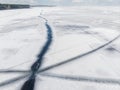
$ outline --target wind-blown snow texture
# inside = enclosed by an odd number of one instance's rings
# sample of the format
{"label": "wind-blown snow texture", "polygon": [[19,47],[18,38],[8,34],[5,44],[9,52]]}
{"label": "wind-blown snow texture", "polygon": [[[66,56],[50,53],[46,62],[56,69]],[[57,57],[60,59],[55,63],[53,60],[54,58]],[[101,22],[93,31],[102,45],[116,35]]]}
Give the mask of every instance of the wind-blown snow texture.
{"label": "wind-blown snow texture", "polygon": [[[119,90],[120,88],[120,46],[120,14],[120,7],[43,7],[39,8],[35,8],[18,10],[12,10],[0,11],[0,71],[0,90],[21,90],[24,84],[28,79],[34,71],[32,67],[32,71],[30,70],[31,66],[37,67],[37,70],[35,72],[36,78],[31,80],[30,84],[35,85],[34,90]],[[39,61],[39,58],[42,52],[44,52],[43,57]],[[35,62],[39,62],[39,67],[34,64]],[[51,37],[50,33],[53,33]],[[42,60],[42,64],[40,64],[41,60]]]}

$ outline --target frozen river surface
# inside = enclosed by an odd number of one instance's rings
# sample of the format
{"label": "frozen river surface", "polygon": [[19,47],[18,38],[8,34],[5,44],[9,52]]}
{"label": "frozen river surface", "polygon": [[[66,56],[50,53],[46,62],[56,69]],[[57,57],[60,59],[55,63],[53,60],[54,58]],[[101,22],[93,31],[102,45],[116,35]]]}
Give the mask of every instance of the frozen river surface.
{"label": "frozen river surface", "polygon": [[120,90],[120,7],[42,7],[38,8],[34,8],[17,10],[10,10],[0,11],[0,90]]}

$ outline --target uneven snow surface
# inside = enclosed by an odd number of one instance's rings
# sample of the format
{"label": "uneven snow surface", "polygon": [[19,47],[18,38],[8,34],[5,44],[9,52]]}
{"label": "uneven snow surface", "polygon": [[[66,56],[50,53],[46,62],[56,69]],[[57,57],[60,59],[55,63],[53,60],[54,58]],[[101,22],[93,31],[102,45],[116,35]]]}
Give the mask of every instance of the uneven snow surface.
{"label": "uneven snow surface", "polygon": [[[23,85],[33,72],[31,71],[31,67],[37,60],[39,61],[41,53],[43,52],[42,62],[35,64],[37,69],[35,73],[36,75],[35,87],[34,90],[120,90],[120,7],[40,7],[36,8],[13,10],[6,10],[0,11],[0,90],[22,90]],[[44,51],[44,49],[45,48],[48,50]],[[48,31],[51,30],[51,32]]]}

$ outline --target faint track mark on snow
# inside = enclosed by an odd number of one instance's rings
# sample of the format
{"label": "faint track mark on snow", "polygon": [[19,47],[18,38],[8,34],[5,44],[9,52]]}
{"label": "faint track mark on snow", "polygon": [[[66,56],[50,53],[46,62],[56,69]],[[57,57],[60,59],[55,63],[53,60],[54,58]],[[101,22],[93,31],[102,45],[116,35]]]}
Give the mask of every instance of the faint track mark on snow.
{"label": "faint track mark on snow", "polygon": [[[92,33],[85,30],[82,30],[87,33],[88,32],[90,36],[91,36],[100,41],[102,40],[103,41],[110,41],[102,35],[98,34],[99,33],[93,34],[93,31]],[[115,47],[111,45],[105,50],[112,51],[118,51],[116,52],[120,53],[120,51],[115,48]],[[99,35],[96,35],[97,34]]]}
{"label": "faint track mark on snow", "polygon": [[115,79],[111,79],[107,78],[109,79],[103,78],[97,78],[93,77],[81,76],[76,76],[64,75],[49,73],[42,73],[44,74],[40,74],[44,77],[48,77],[60,79],[67,80],[75,81],[79,81],[83,82],[81,81],[86,82],[91,82],[95,83],[108,84],[116,84],[120,85],[120,80]]}

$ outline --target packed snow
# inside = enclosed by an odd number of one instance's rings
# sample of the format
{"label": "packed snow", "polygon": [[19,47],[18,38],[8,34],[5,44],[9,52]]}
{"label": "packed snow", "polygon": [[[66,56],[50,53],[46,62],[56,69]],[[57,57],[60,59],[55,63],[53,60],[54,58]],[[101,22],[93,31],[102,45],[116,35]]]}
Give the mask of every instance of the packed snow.
{"label": "packed snow", "polygon": [[109,6],[103,7],[91,6],[82,6],[80,7],[37,7],[28,9],[10,10],[6,10],[0,11],[0,90],[22,90],[21,88],[25,82],[29,77],[31,73],[31,67],[36,60],[44,45],[47,39],[47,28],[45,24],[47,21],[53,32],[52,39],[53,37],[52,43],[49,48],[44,57],[42,64],[37,73],[36,81],[34,90],[120,90],[120,46],[120,7],[115,7]]}

